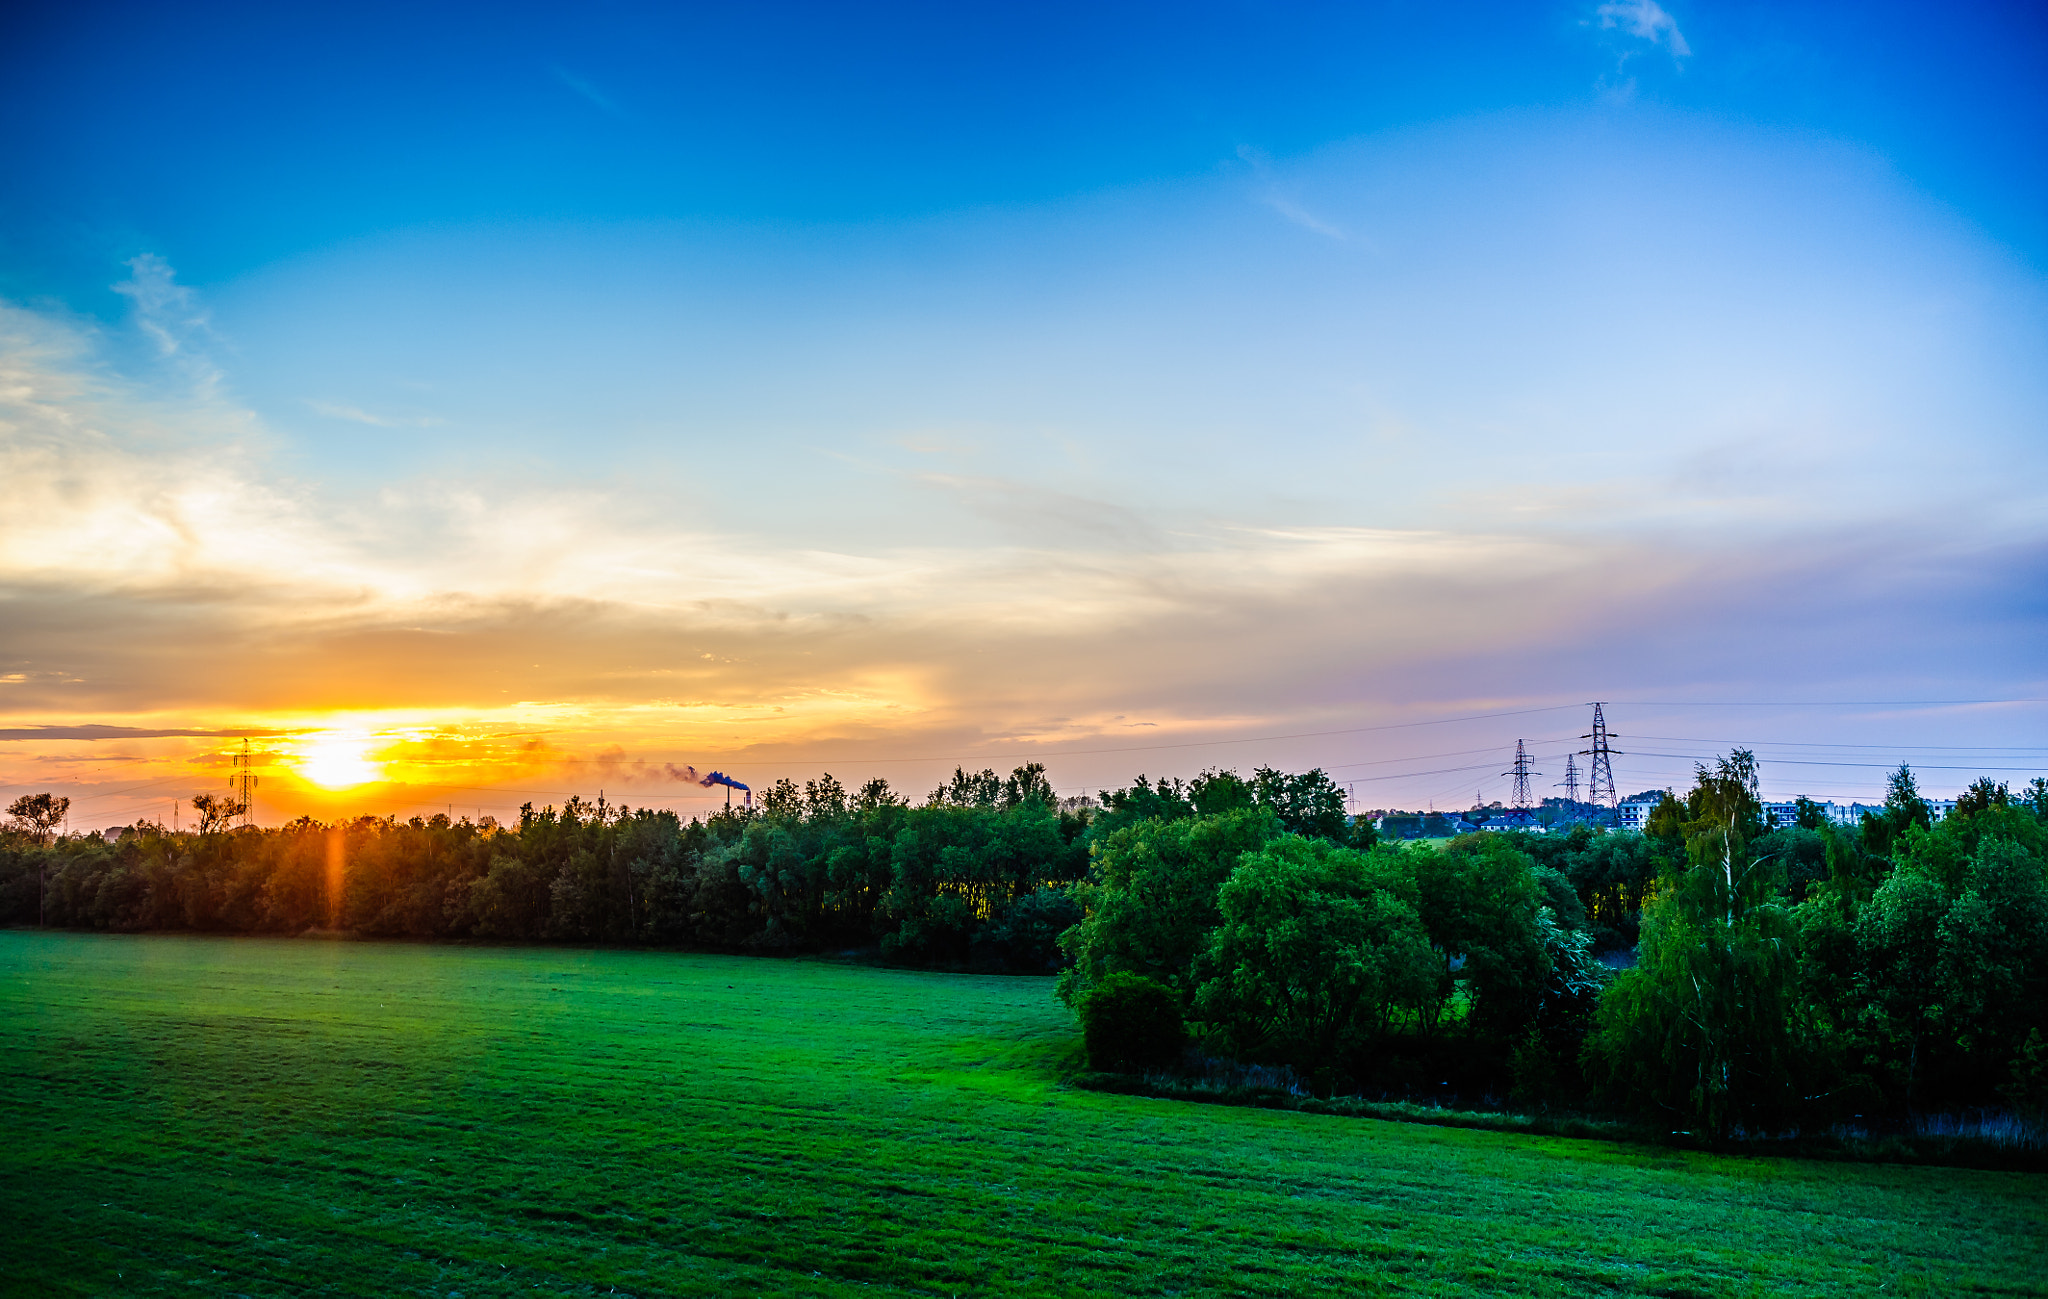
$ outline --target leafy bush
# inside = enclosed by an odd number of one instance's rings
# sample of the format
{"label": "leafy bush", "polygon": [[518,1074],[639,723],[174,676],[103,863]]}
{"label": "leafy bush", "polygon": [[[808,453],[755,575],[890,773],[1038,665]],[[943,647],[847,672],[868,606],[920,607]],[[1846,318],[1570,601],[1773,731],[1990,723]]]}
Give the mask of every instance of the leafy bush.
{"label": "leafy bush", "polygon": [[1436,960],[1410,898],[1414,891],[1403,852],[1363,852],[1289,835],[1243,857],[1219,892],[1221,920],[1198,967],[1205,975],[1195,1003],[1232,1049],[1249,1059],[1280,1061],[1314,1073],[1385,1035],[1397,1017],[1416,1011],[1432,990]]}
{"label": "leafy bush", "polygon": [[1140,1072],[1171,1067],[1179,1061],[1187,1040],[1178,994],[1157,980],[1124,972],[1110,974],[1081,998],[1079,1007],[1088,1058],[1093,1069],[1116,1072]]}
{"label": "leafy bush", "polygon": [[1265,808],[1247,807],[1226,813],[1171,821],[1154,819],[1127,826],[1093,845],[1090,875],[1074,891],[1086,917],[1061,940],[1074,964],[1060,976],[1059,995],[1073,1006],[1101,979],[1116,972],[1143,974],[1174,987],[1187,1001],[1193,995],[1190,967],[1220,920],[1217,894],[1243,854],[1263,846],[1280,832],[1278,820]]}

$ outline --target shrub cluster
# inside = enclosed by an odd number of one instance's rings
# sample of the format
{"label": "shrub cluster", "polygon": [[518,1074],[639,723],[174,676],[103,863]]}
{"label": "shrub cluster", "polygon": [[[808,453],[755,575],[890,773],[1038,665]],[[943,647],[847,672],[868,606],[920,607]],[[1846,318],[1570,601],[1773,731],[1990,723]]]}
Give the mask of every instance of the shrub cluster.
{"label": "shrub cluster", "polygon": [[1105,978],[1082,997],[1078,1008],[1090,1067],[1101,1071],[1141,1073],[1178,1067],[1188,1039],[1178,997],[1166,985],[1143,976],[1119,972]]}

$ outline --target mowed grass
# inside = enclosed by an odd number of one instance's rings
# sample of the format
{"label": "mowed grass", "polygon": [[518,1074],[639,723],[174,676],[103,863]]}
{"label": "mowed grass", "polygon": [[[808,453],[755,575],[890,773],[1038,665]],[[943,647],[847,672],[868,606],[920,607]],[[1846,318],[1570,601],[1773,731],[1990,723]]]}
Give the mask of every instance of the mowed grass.
{"label": "mowed grass", "polygon": [[38,934],[0,932],[0,1098],[7,1121],[0,1163],[1,1279],[10,1293],[699,1294],[1726,1294],[2048,1294],[2048,1179],[2021,1174],[1758,1159],[1119,1097],[1063,1088],[1078,1035],[1044,979],[949,976],[797,961],[645,953]]}

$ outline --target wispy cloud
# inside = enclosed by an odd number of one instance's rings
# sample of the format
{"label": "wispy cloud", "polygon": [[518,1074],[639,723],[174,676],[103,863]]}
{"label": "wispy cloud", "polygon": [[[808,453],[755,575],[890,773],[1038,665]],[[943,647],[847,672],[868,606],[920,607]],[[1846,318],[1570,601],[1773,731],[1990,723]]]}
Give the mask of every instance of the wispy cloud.
{"label": "wispy cloud", "polygon": [[552,75],[563,85],[582,97],[603,112],[622,120],[629,120],[630,116],[620,104],[600,91],[587,80],[558,66],[550,68]]}
{"label": "wispy cloud", "polygon": [[307,398],[306,405],[315,412],[326,417],[383,428],[430,427],[444,424],[445,420],[430,416],[401,416],[373,413],[356,406]]}
{"label": "wispy cloud", "polygon": [[161,357],[178,365],[201,395],[211,396],[221,381],[223,373],[208,354],[207,345],[214,337],[210,316],[191,289],[177,283],[171,264],[155,254],[144,254],[129,260],[130,277],[111,286],[114,291],[129,299],[136,325],[153,341]]}
{"label": "wispy cloud", "polygon": [[1347,238],[1346,233],[1335,224],[1309,211],[1293,198],[1281,192],[1274,180],[1271,160],[1265,152],[1250,145],[1240,145],[1236,151],[1239,158],[1250,166],[1261,187],[1257,196],[1258,200],[1290,222],[1319,235],[1339,241]]}
{"label": "wispy cloud", "polygon": [[185,728],[143,728],[97,724],[76,725],[44,725],[22,728],[0,728],[0,740],[78,740],[89,741],[161,738],[230,737],[269,735],[276,733],[268,730],[244,731],[225,731]]}
{"label": "wispy cloud", "polygon": [[1315,216],[1296,203],[1277,194],[1268,193],[1263,200],[1267,205],[1291,222],[1313,232],[1332,239],[1341,240],[1346,238],[1345,232],[1336,226]]}
{"label": "wispy cloud", "polygon": [[1649,43],[1653,47],[1666,49],[1675,60],[1689,57],[1692,52],[1675,19],[1655,0],[1608,0],[1595,8],[1594,15],[1600,29],[1619,31]]}

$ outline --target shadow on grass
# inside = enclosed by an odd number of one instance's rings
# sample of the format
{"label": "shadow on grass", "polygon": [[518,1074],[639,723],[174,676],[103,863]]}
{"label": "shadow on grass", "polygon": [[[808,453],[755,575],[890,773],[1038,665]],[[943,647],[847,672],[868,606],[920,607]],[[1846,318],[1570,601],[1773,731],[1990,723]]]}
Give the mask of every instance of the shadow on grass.
{"label": "shadow on grass", "polygon": [[[1080,1072],[1069,1077],[1068,1084],[1084,1090],[1180,1101],[1483,1130],[1531,1136],[1551,1136],[1705,1150],[1713,1147],[1689,1132],[1665,1130],[1614,1115],[1564,1111],[1517,1112],[1506,1110],[1452,1108],[1424,1102],[1344,1096],[1317,1097],[1288,1069],[1263,1066],[1229,1066],[1198,1076]],[[1722,1154],[1958,1167],[2001,1171],[2048,1172],[2048,1130],[2006,1112],[1987,1111],[1969,1115],[1935,1115],[1916,1118],[1910,1131],[1889,1133],[1842,1125],[1825,1132],[1739,1137],[1717,1149]]]}

